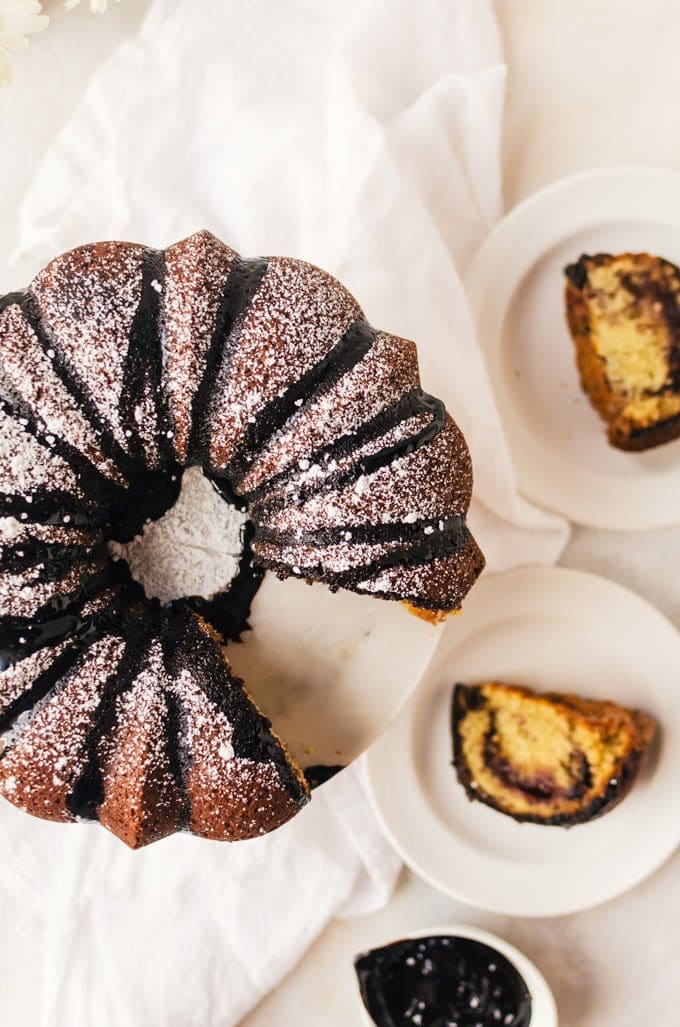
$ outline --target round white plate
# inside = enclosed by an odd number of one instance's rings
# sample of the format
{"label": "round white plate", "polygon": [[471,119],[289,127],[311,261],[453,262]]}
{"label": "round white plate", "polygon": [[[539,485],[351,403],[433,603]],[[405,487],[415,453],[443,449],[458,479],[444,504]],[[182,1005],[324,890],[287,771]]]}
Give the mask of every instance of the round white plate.
{"label": "round white plate", "polygon": [[346,766],[356,758],[383,732],[415,689],[436,648],[441,628],[411,614],[404,604],[387,602],[342,591],[333,594],[322,584],[309,585],[295,578],[282,581],[268,573],[254,600],[250,620],[253,630],[244,634],[242,643],[227,646],[227,658],[238,675],[242,677],[259,708],[271,719],[276,732],[303,769],[315,765]]}
{"label": "round white plate", "polygon": [[[365,756],[370,795],[387,835],[412,869],[435,887],[473,906],[509,915],[542,916],[565,914],[609,900],[651,874],[680,844],[680,634],[658,611],[635,594],[605,579],[563,568],[523,568],[484,578],[466,600],[464,614],[447,622],[441,642],[417,692],[388,731]],[[451,764],[450,702],[454,682],[473,683],[489,679],[617,701],[650,713],[660,725],[660,736],[627,798],[599,819],[569,829],[521,823],[478,802],[469,802]]]}
{"label": "round white plate", "polygon": [[[503,939],[487,931],[468,925],[456,923],[449,925],[443,925],[404,934],[398,940],[425,938],[439,935],[460,937],[474,940],[493,948],[507,958],[516,968],[525,981],[532,999],[532,1010],[530,1027],[557,1027],[557,1011],[552,993],[545,979],[538,969],[526,956]],[[367,1012],[359,994],[359,1000],[365,1024],[369,1027],[375,1027],[374,1022]]]}
{"label": "round white plate", "polygon": [[646,251],[680,264],[680,174],[668,170],[632,167],[603,169],[564,179],[522,202],[492,231],[467,271],[466,285],[487,362],[521,492],[530,499],[577,522],[601,528],[631,530],[654,528],[680,522],[680,439],[641,454],[619,452],[607,443],[604,425],[582,391],[576,369],[573,344],[565,322],[563,267],[584,253]]}

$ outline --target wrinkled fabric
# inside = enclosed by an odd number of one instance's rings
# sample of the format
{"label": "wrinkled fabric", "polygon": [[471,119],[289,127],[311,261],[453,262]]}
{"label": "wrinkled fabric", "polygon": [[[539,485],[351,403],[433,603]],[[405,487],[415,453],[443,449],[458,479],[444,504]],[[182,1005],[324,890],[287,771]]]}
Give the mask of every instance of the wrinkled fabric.
{"label": "wrinkled fabric", "polygon": [[360,785],[355,767],[329,782],[291,824],[265,838],[229,845],[178,834],[138,852],[126,849],[116,838],[94,824],[60,825],[34,820],[4,803],[0,815],[0,900],[4,930],[2,983],[4,1012],[12,998],[23,1017],[17,1022],[64,1027],[210,1027],[236,1023],[293,966],[332,916],[372,911],[387,902],[399,869],[398,859],[380,835]]}

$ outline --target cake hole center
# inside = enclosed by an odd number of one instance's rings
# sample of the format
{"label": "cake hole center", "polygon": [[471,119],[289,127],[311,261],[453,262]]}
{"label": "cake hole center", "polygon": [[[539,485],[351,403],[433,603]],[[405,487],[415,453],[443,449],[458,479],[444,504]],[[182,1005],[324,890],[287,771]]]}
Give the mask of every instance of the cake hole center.
{"label": "cake hole center", "polygon": [[243,532],[247,516],[220,496],[198,466],[184,471],[177,501],[158,520],[148,521],[140,533],[127,543],[112,540],[107,544],[114,560],[126,560],[132,576],[143,588],[148,598],[156,598],[163,604],[192,595],[210,599],[227,589],[238,571],[243,548]]}

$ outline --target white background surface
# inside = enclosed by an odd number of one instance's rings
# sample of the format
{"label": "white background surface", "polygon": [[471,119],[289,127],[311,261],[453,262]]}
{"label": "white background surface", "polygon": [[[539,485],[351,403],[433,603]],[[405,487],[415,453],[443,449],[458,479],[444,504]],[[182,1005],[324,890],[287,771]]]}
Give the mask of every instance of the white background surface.
{"label": "white background surface", "polygon": [[[555,0],[548,5],[529,0],[495,0],[510,70],[504,150],[505,198],[508,207],[541,186],[565,174],[602,164],[629,163],[663,164],[680,169],[680,137],[677,131],[677,98],[680,93],[680,4],[672,0]],[[390,907],[368,918],[335,923],[289,979],[244,1021],[246,1027],[344,1027],[357,1022],[351,958],[359,949],[430,923],[462,918],[495,931],[526,951],[546,975],[556,995],[563,1027],[616,1027],[637,1008],[641,1024],[651,995],[658,1023],[677,1023],[680,987],[673,975],[674,958],[659,941],[659,908],[667,927],[680,919],[680,853],[654,876],[628,896],[588,913],[538,923],[471,912],[405,874]],[[145,0],[124,0],[103,18],[92,18],[85,8],[65,15],[51,0],[45,6],[55,19],[46,34],[33,40],[28,54],[16,57],[16,85],[0,94],[0,133],[3,159],[0,168],[0,215],[3,226],[2,253],[10,252],[17,205],[36,164],[81,93],[93,68],[139,23],[146,7]],[[562,563],[598,572],[630,586],[652,601],[680,627],[680,588],[674,568],[680,566],[680,526],[651,534],[614,534],[576,528]],[[640,962],[660,969],[655,980],[636,976]]]}

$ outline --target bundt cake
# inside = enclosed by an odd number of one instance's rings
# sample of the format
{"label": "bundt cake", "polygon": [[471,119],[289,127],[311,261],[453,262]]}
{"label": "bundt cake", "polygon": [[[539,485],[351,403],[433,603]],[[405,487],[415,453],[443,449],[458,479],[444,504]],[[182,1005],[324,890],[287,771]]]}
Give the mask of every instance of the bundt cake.
{"label": "bundt cake", "polygon": [[[247,838],[273,829],[291,817],[308,799],[308,784],[226,663],[219,643],[239,637],[264,570],[438,611],[456,610],[482,568],[483,559],[465,524],[471,489],[471,464],[463,437],[439,401],[421,391],[414,344],[370,328],[352,296],[331,276],[297,259],[245,259],[205,231],[160,251],[116,241],[80,247],[51,261],[27,289],[0,298],[0,795],[37,816],[64,821],[95,818],[133,847],[180,829],[219,839]],[[239,570],[226,591],[209,599],[191,595],[165,604],[146,596],[120,556],[120,547],[174,505],[188,467],[199,467],[223,498],[246,514]]]}
{"label": "bundt cake", "polygon": [[553,693],[537,694],[527,688],[492,682],[475,685],[456,684],[453,695],[452,718],[454,765],[469,798],[478,800],[520,821],[563,826],[586,822],[609,811],[629,792],[655,733],[655,722],[645,714],[607,701],[587,700],[576,696]]}
{"label": "bundt cake", "polygon": [[592,404],[607,424],[609,442],[617,448],[634,451],[645,450],[680,436],[680,270],[670,262],[645,254],[626,253],[616,256],[607,254],[585,255],[565,269],[567,321],[574,340],[582,385]]}

